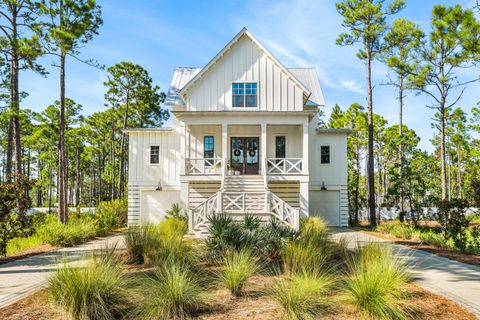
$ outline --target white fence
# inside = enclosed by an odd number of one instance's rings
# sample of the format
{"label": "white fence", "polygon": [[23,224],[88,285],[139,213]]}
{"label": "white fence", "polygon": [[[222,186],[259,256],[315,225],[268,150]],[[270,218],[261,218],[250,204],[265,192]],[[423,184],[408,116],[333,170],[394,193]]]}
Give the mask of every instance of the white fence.
{"label": "white fence", "polygon": [[[399,209],[394,207],[388,208],[384,207],[380,209],[380,216],[382,220],[390,220],[397,219],[399,215]],[[437,208],[431,207],[422,208],[421,218],[435,218],[437,214]],[[359,220],[365,220],[369,219],[369,213],[367,208],[362,208],[359,213]],[[471,207],[473,208],[467,208],[467,215],[480,214],[480,209]],[[410,208],[406,208],[406,215],[407,219],[410,218],[410,212],[411,212]],[[378,209],[375,210],[378,212]]]}

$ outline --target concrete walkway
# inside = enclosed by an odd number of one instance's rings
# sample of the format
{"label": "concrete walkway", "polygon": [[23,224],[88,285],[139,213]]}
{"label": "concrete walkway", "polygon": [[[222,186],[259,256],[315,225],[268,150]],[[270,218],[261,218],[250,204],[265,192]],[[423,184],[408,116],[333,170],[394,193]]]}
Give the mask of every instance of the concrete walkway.
{"label": "concrete walkway", "polygon": [[124,247],[123,239],[123,235],[116,235],[91,241],[77,247],[65,248],[33,256],[23,259],[0,265],[0,308],[7,306],[41,289],[55,269],[62,265],[65,260],[69,263],[81,263],[84,259],[87,253],[91,252],[96,249],[111,247],[115,246],[119,249]]}
{"label": "concrete walkway", "polygon": [[[434,254],[400,245],[394,245],[394,250],[397,256],[403,261],[411,267],[413,279],[416,283],[422,287],[456,302],[472,312],[480,319],[480,267],[473,266],[438,256]],[[348,242],[350,247],[354,247],[369,242],[390,242],[386,240],[348,229],[335,229],[332,236],[336,239],[344,238]]]}

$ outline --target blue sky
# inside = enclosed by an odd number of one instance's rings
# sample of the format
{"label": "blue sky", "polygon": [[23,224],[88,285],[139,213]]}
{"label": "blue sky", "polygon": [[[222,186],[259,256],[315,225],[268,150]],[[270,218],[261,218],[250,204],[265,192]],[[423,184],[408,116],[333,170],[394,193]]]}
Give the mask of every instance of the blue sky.
{"label": "blue sky", "polygon": [[[336,102],[345,110],[352,102],[365,103],[364,67],[356,57],[356,48],[335,46],[335,38],[342,32],[341,17],[336,13],[334,0],[281,0],[271,1],[235,0],[213,1],[121,0],[100,0],[104,22],[99,35],[82,49],[82,57],[96,59],[107,66],[123,61],[131,61],[145,67],[163,91],[167,91],[174,66],[204,66],[244,25],[287,67],[306,66],[316,66],[327,104],[326,109],[327,115]],[[71,59],[67,63],[67,96],[83,105],[85,115],[104,110],[103,96],[105,91],[103,83],[106,79],[106,72],[92,68]],[[40,111],[59,97],[58,69],[49,66],[54,62],[54,57],[44,57],[41,62],[48,67],[50,74],[46,79],[31,73],[22,74],[21,89],[30,93],[29,97],[22,103],[22,107]],[[424,106],[431,102],[426,96],[417,96],[410,92],[406,100],[404,123],[414,129],[421,138],[420,146],[425,149],[432,150],[429,140],[433,134],[430,123],[433,111]],[[398,107],[394,89],[380,84],[387,74],[386,67],[377,62],[374,66],[374,111],[382,115],[392,124],[397,123]],[[432,7],[436,4],[472,6],[473,0],[453,1],[407,0],[407,7],[397,16],[412,20],[427,30]],[[470,110],[480,99],[480,83],[468,87],[458,106]],[[467,79],[479,74],[479,69],[463,70],[460,78]]]}

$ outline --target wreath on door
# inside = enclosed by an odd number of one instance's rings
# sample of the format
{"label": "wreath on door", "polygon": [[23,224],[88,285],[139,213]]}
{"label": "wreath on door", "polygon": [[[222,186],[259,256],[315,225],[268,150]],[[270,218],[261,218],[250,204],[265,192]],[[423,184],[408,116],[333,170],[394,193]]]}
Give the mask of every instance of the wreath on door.
{"label": "wreath on door", "polygon": [[233,153],[235,157],[236,155],[236,157],[240,156],[241,153],[239,149],[235,149]]}
{"label": "wreath on door", "polygon": [[256,154],[256,150],[254,149],[252,149],[249,151],[249,155],[252,157],[254,157]]}

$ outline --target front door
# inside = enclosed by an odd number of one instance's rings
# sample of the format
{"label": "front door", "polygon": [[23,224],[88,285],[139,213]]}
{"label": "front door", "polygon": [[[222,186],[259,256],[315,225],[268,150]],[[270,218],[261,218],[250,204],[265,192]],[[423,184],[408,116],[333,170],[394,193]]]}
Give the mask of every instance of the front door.
{"label": "front door", "polygon": [[231,137],[231,165],[233,170],[238,171],[242,174],[259,174],[259,137]]}

